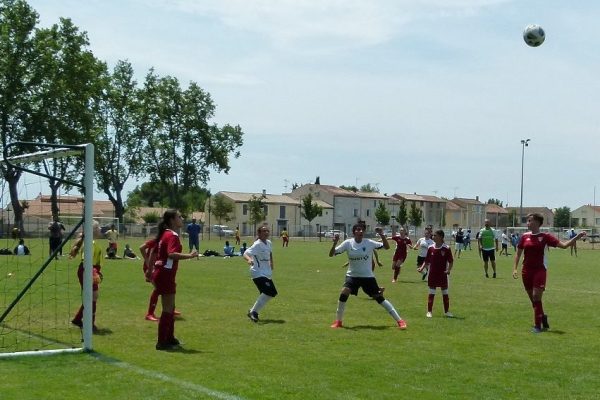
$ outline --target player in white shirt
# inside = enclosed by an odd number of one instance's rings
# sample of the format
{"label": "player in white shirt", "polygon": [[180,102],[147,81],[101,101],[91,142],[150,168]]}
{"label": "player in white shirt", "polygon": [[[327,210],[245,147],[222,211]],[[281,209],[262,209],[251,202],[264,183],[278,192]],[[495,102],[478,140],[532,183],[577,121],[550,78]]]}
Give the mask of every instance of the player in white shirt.
{"label": "player in white shirt", "polygon": [[[432,237],[432,228],[426,227],[424,233],[424,237],[418,239],[413,248],[415,250],[419,250],[419,253],[417,257],[417,269],[420,269],[423,265],[427,254],[428,248],[434,244]],[[428,269],[423,267],[422,272],[422,281],[426,278],[428,273]]]}
{"label": "player in white shirt", "polygon": [[364,226],[361,224],[357,224],[352,227],[353,238],[343,241],[340,245],[336,247],[339,240],[339,235],[335,235],[332,246],[329,253],[330,257],[347,252],[349,263],[346,275],[346,279],[340,294],[336,314],[336,319],[331,326],[333,328],[341,328],[345,306],[350,294],[357,295],[360,287],[365,293],[377,301],[394,319],[400,329],[406,329],[406,322],[403,320],[390,302],[384,298],[372,270],[372,264],[373,250],[381,248],[387,249],[391,248],[381,228],[376,228],[376,231],[382,239],[382,243],[373,240],[364,238]]}
{"label": "player in white shirt", "polygon": [[244,252],[243,256],[250,267],[250,273],[252,279],[261,294],[246,315],[255,323],[259,321],[259,313],[266,303],[278,294],[275,286],[272,280],[272,271],[274,267],[272,253],[272,246],[271,242],[268,238],[270,233],[268,226],[263,225],[257,229],[258,239]]}

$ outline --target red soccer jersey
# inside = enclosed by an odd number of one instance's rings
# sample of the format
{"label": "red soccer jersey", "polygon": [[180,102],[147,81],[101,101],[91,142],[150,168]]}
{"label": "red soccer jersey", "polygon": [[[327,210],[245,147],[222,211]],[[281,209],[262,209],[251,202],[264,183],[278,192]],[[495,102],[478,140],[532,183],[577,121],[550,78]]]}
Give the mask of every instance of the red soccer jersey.
{"label": "red soccer jersey", "polygon": [[182,250],[182,246],[177,233],[169,229],[167,229],[162,235],[160,241],[158,245],[158,249],[157,260],[162,261],[163,265],[163,268],[173,270],[173,272],[176,272],[178,267],[178,260],[168,258],[169,253],[180,253]]}
{"label": "red soccer jersey", "polygon": [[399,236],[392,236],[394,237],[389,238],[395,242],[396,242],[396,247],[395,252],[394,259],[402,259],[402,260],[406,259],[407,255],[407,246],[412,244],[412,243],[409,237],[402,238]]}
{"label": "red soccer jersey", "polygon": [[537,234],[532,234],[531,232],[527,232],[522,235],[518,244],[518,248],[523,250],[523,269],[534,268],[547,268],[547,263],[546,259],[547,247],[556,247],[559,243],[559,239],[549,233],[541,232]]}
{"label": "red soccer jersey", "polygon": [[425,261],[425,263],[429,264],[429,274],[445,273],[448,263],[453,263],[453,258],[451,249],[444,243],[439,249],[434,245],[430,246],[428,249]]}

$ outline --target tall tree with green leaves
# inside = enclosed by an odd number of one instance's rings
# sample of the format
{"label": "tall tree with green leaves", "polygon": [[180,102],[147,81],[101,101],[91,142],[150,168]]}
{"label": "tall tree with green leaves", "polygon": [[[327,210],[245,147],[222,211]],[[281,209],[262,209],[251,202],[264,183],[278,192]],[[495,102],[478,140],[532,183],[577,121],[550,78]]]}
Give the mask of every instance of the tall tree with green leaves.
{"label": "tall tree with green leaves", "polygon": [[260,196],[252,195],[250,201],[249,199],[248,203],[249,222],[253,225],[255,232],[257,228],[257,224],[264,221],[266,216],[265,207],[265,196],[263,195]]}
{"label": "tall tree with green leaves", "polygon": [[301,216],[309,222],[309,237],[312,233],[312,227],[311,222],[318,216],[322,216],[323,208],[315,202],[313,202],[313,197],[311,193],[307,193],[309,194],[302,199],[301,210]]}
{"label": "tall tree with green leaves", "polygon": [[[89,43],[86,33],[79,30],[70,19],[63,18],[49,28],[37,29],[34,41],[37,61],[30,67],[36,83],[30,89],[29,113],[24,117],[25,128],[36,142],[69,145],[87,143],[95,143],[97,129],[100,125],[99,108],[106,85],[106,65],[97,59],[89,49]],[[61,157],[41,163],[41,168],[46,175],[50,176],[51,204],[53,217],[58,218],[58,192],[63,185],[67,191],[71,188],[62,180],[78,181],[82,180],[81,172],[84,162],[83,157]]]}
{"label": "tall tree with green leaves", "polygon": [[400,225],[401,226],[406,226],[408,219],[408,214],[405,200],[401,200],[400,203],[398,213],[396,216],[396,219]]}
{"label": "tall tree with green leaves", "polygon": [[239,126],[226,125],[220,128],[208,121],[214,116],[215,106],[210,95],[193,82],[184,91],[180,86],[179,82],[176,78],[167,76],[156,81],[157,117],[156,131],[147,139],[147,168],[152,180],[173,184],[170,194],[170,206],[178,208],[182,205],[181,191],[185,186],[204,184],[208,181],[210,169],[227,173],[230,169],[229,157],[239,157],[243,133]]}
{"label": "tall tree with green leaves", "polygon": [[[23,125],[23,116],[29,114],[30,88],[35,85],[31,71],[31,67],[37,60],[34,43],[36,26],[38,21],[38,14],[23,0],[0,0],[0,134],[3,148],[9,143],[20,141],[33,141]],[[17,186],[21,176],[21,172],[0,162],[0,169],[8,186],[14,218],[15,226],[23,227],[22,219],[24,210],[19,200]],[[25,150],[14,148],[11,155],[23,154]]]}
{"label": "tall tree with green leaves", "polygon": [[375,218],[378,223],[383,226],[387,226],[390,222],[391,216],[389,211],[383,202],[380,201],[375,211]]}
{"label": "tall tree with green leaves", "polygon": [[144,160],[147,156],[144,152],[144,134],[148,133],[147,125],[142,108],[142,91],[137,87],[137,82],[134,78],[134,70],[129,62],[118,61],[111,74],[108,81],[106,97],[103,106],[103,127],[96,143],[98,149],[96,157],[96,176],[98,188],[107,195],[115,209],[115,216],[121,220],[126,210],[122,193],[127,180],[144,177]]}
{"label": "tall tree with green leaves", "polygon": [[568,206],[564,206],[556,209],[554,213],[554,227],[566,228],[571,226],[571,211]]}
{"label": "tall tree with green leaves", "polygon": [[234,203],[228,199],[224,196],[219,194],[212,197],[211,206],[211,212],[217,220],[220,225],[223,221],[227,222],[231,220],[231,215],[234,210]]}
{"label": "tall tree with green leaves", "polygon": [[420,227],[423,221],[423,213],[421,209],[417,207],[415,202],[414,201],[411,205],[408,218],[410,224],[416,227],[416,228]]}

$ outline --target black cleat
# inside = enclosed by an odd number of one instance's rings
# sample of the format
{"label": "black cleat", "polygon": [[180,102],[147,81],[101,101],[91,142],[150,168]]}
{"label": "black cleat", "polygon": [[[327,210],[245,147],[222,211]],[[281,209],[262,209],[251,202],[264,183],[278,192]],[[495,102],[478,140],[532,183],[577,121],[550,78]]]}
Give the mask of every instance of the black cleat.
{"label": "black cleat", "polygon": [[259,316],[257,312],[253,311],[249,311],[247,314],[248,317],[252,322],[257,323],[259,320]]}
{"label": "black cleat", "polygon": [[542,317],[542,326],[543,330],[547,330],[550,329],[549,323],[548,322],[548,318],[546,314],[545,313]]}

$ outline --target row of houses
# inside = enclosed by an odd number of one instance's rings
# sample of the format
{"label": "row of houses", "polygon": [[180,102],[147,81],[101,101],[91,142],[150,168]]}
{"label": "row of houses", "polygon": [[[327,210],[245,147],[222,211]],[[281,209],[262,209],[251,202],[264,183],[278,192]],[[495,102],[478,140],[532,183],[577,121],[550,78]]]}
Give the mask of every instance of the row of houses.
{"label": "row of houses", "polygon": [[[252,235],[254,227],[250,222],[249,203],[254,197],[262,198],[265,214],[265,222],[271,226],[276,235],[286,228],[292,235],[309,236],[332,229],[348,233],[357,220],[365,221],[369,230],[377,225],[375,211],[382,202],[392,215],[397,215],[403,200],[408,211],[413,205],[422,211],[423,220],[420,226],[430,225],[447,229],[459,227],[479,229],[486,218],[496,227],[525,226],[525,219],[519,221],[520,207],[501,207],[495,204],[484,204],[478,197],[445,199],[436,196],[413,193],[396,193],[389,196],[378,193],[349,191],[332,185],[305,184],[285,194],[253,193],[222,191],[217,193],[234,204],[233,212],[224,220],[220,220],[212,214],[210,201],[206,203],[205,212],[196,212],[188,218],[195,218],[207,227],[217,224],[240,228],[242,235]],[[35,199],[27,200],[28,207],[25,211],[26,230],[30,231],[36,228],[44,231],[51,218],[50,196],[40,194]],[[600,207],[585,205],[572,211],[572,227],[600,228]],[[59,196],[59,207],[63,221],[77,218],[82,215],[84,199],[80,196]],[[162,214],[164,208],[145,207],[129,211],[129,217],[136,221],[129,229],[132,234],[144,234],[143,216],[150,213]],[[96,200],[93,215],[105,224],[114,219],[114,208],[109,200]],[[314,202],[323,208],[323,214],[308,222],[302,215],[302,200],[310,194]],[[554,212],[546,207],[523,207],[522,216],[535,212],[544,215],[546,226],[554,226]],[[10,204],[2,209],[0,229],[5,231],[10,222]]]}
{"label": "row of houses", "polygon": [[[266,223],[272,226],[275,234],[287,229],[293,235],[312,235],[332,229],[348,233],[357,220],[366,221],[368,231],[377,225],[375,211],[382,202],[392,215],[397,215],[403,201],[408,211],[413,205],[422,211],[423,219],[420,226],[430,225],[441,228],[453,228],[460,227],[478,229],[483,226],[485,219],[489,219],[494,226],[500,227],[524,225],[524,220],[519,224],[518,217],[520,208],[505,208],[492,204],[484,204],[477,196],[473,199],[465,198],[444,199],[436,196],[404,193],[396,193],[389,196],[378,193],[349,191],[332,185],[305,184],[287,193],[279,195],[263,193],[248,193],[221,191],[217,193],[234,204],[234,210],[227,220],[218,220],[210,211],[210,204],[205,210],[205,222],[209,224],[226,224],[232,227],[239,227],[243,235],[251,234],[253,227],[250,221],[248,205],[252,198],[262,198]],[[309,222],[302,215],[302,200],[310,194],[314,202],[323,207],[323,214]],[[554,220],[553,211],[546,207],[523,207],[523,215],[533,212],[538,212],[544,215],[547,224],[551,226]]]}

